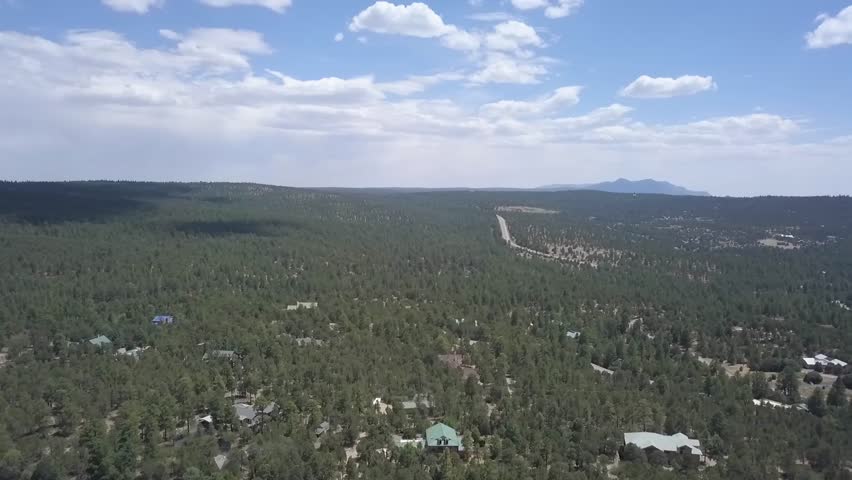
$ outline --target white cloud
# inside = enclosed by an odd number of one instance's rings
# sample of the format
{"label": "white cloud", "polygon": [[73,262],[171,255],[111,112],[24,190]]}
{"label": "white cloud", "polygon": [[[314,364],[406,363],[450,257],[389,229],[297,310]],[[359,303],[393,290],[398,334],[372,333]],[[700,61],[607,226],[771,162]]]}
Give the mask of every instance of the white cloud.
{"label": "white cloud", "polygon": [[638,122],[625,125],[601,126],[585,135],[586,140],[620,143],[658,145],[673,145],[752,144],[784,141],[801,129],[796,121],[772,114],[751,114],[742,116],[734,116],[715,118],[678,125],[662,125],[650,126]]}
{"label": "white cloud", "polygon": [[460,81],[465,78],[463,74],[450,72],[424,76],[411,76],[404,80],[380,83],[375,85],[380,91],[394,94],[402,96],[406,96],[425,91],[428,87],[445,82],[456,81]]}
{"label": "white cloud", "polygon": [[161,7],[165,0],[101,0],[103,4],[114,10],[122,12],[127,12],[141,14],[147,13],[152,7]]}
{"label": "white cloud", "polygon": [[495,26],[493,31],[485,36],[485,44],[490,50],[506,51],[520,53],[527,47],[539,47],[543,46],[543,42],[536,32],[534,28],[522,22],[513,20],[501,23]]}
{"label": "white cloud", "polygon": [[642,75],[620,91],[620,95],[627,97],[642,98],[668,98],[678,96],[693,95],[701,92],[715,89],[716,85],[711,76],[705,76],[685,75],[677,78],[663,77],[651,77],[646,75]]}
{"label": "white cloud", "polygon": [[192,29],[187,35],[180,35],[175,32],[167,30],[161,30],[161,34],[166,38],[177,41],[177,50],[185,55],[206,59],[212,64],[217,64],[224,68],[237,68],[248,69],[249,63],[246,54],[267,54],[272,52],[260,33],[247,30],[237,30],[217,28]]}
{"label": "white cloud", "polygon": [[502,100],[497,102],[486,104],[481,107],[481,112],[488,117],[511,116],[522,116],[539,115],[557,110],[564,107],[573,106],[579,103],[582,87],[578,86],[567,86],[555,90],[551,95],[531,101]]}
{"label": "white cloud", "polygon": [[236,6],[254,6],[263,7],[279,13],[283,13],[288,8],[292,5],[292,0],[199,0],[204,4],[213,7],[222,8]]}
{"label": "white cloud", "polygon": [[547,7],[544,14],[549,18],[561,18],[569,16],[579,9],[583,4],[585,0],[559,0],[557,4]]}
{"label": "white cloud", "polygon": [[457,50],[470,51],[478,49],[480,45],[479,37],[452,25],[444,23],[443,19],[427,5],[422,3],[413,3],[409,5],[397,5],[383,1],[378,1],[355,16],[350,23],[348,29],[353,32],[368,31],[385,34],[393,34],[425,38],[440,38],[441,42],[445,47]]}
{"label": "white cloud", "polygon": [[355,16],[351,21],[348,28],[352,32],[368,31],[385,34],[393,34],[436,39],[446,48],[467,52],[468,58],[477,69],[468,77],[471,84],[500,83],[513,83],[526,84],[537,83],[540,77],[547,73],[545,62],[535,56],[533,48],[543,48],[545,44],[534,28],[520,21],[510,20],[495,25],[490,32],[485,33],[468,31],[447,23],[427,5],[422,3],[413,3],[409,5],[397,5],[384,1],[378,1]]}
{"label": "white cloud", "polygon": [[567,17],[579,9],[583,4],[585,0],[511,0],[512,5],[516,8],[523,11],[544,8],[546,17],[553,19]]}
{"label": "white cloud", "polygon": [[539,8],[543,8],[549,5],[549,0],[511,0],[512,5],[516,8],[522,10],[527,10]]}
{"label": "white cloud", "polygon": [[479,37],[466,31],[457,29],[441,37],[441,42],[444,46],[455,50],[472,51],[479,49],[481,42]]}
{"label": "white cloud", "polygon": [[[256,181],[300,185],[534,185],[562,181],[579,183],[617,176],[659,176],[721,193],[849,193],[845,179],[852,175],[852,141],[796,142],[804,133],[800,121],[768,113],[712,118],[681,124],[647,124],[637,120],[629,107],[615,104],[565,117],[564,111],[578,102],[580,87],[564,87],[530,100],[502,100],[479,106],[475,95],[460,102],[440,98],[422,99],[408,97],[442,82],[465,81],[463,72],[442,73],[381,82],[370,76],[347,78],[297,78],[292,74],[258,70],[253,64],[255,56],[271,51],[262,38],[242,30],[161,31],[166,47],[143,49],[113,31],[75,31],[56,41],[35,35],[0,31],[0,68],[5,73],[0,102],[0,168],[12,179],[128,178],[141,179]],[[491,52],[485,63],[528,61],[507,53]],[[726,173],[734,169],[747,179],[762,178],[759,187],[752,181],[733,181]],[[502,75],[518,80],[516,72]]]}
{"label": "white cloud", "polygon": [[[197,0],[208,6],[220,8],[239,6],[257,6],[267,8],[277,12],[282,13],[292,5],[292,0]],[[103,4],[115,10],[125,12],[129,12],[141,14],[147,13],[153,7],[162,7],[166,0],[101,0]]]}
{"label": "white cloud", "polygon": [[456,31],[455,27],[445,24],[441,17],[437,14],[426,4],[417,2],[409,5],[397,5],[384,1],[378,1],[358,14],[350,21],[349,30],[353,32],[368,31],[387,34],[395,34],[425,38],[436,38]]}
{"label": "white cloud", "polygon": [[340,42],[344,39],[344,35],[342,32],[338,32],[334,37],[334,41],[336,42]]}
{"label": "white cloud", "polygon": [[813,32],[809,32],[805,37],[808,48],[826,48],[846,44],[852,44],[852,4],[842,10],[834,17],[827,15],[820,15],[816,21],[820,23]]}
{"label": "white cloud", "polygon": [[515,19],[514,16],[506,12],[494,11],[496,12],[484,12],[472,14],[467,16],[468,19],[484,22],[502,22]]}
{"label": "white cloud", "polygon": [[540,77],[547,73],[547,69],[534,59],[523,59],[497,52],[487,54],[478,71],[469,76],[469,81],[474,84],[502,83],[507,84],[538,84]]}

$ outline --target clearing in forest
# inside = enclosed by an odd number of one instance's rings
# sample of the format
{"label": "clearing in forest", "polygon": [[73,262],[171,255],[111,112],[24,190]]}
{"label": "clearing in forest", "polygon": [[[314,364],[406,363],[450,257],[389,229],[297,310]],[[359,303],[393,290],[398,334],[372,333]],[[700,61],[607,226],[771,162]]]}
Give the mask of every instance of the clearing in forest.
{"label": "clearing in forest", "polygon": [[496,211],[505,212],[525,213],[540,214],[558,214],[560,211],[540,208],[539,207],[519,206],[498,206]]}

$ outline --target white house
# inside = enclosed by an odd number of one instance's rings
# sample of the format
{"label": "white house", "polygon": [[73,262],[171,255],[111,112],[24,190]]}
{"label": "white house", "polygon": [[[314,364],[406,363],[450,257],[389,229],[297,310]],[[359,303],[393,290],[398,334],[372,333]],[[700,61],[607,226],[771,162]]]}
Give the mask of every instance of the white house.
{"label": "white house", "polygon": [[794,406],[785,404],[775,401],[767,399],[754,399],[752,403],[756,406],[762,406],[776,408],[789,409]]}
{"label": "white house", "polygon": [[141,354],[145,351],[151,347],[147,346],[144,347],[137,347],[129,350],[125,348],[119,348],[116,352],[116,356],[126,356],[131,357],[137,360]]}
{"label": "white house", "polygon": [[297,310],[302,309],[313,309],[318,307],[318,302],[298,302],[293,305],[289,305],[285,308],[289,311]]}
{"label": "white house", "polygon": [[824,354],[818,354],[813,357],[803,357],[803,363],[808,368],[814,368],[818,365],[824,367],[838,368],[842,369],[848,366],[848,363],[828,356]]}

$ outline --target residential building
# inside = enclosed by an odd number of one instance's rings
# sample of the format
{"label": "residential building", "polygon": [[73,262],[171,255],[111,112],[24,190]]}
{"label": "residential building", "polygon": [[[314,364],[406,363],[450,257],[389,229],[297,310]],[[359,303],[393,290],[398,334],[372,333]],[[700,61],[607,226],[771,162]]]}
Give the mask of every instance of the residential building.
{"label": "residential building", "polygon": [[329,431],[330,429],[330,423],[327,421],[323,421],[314,431],[315,435],[318,437],[323,435]]}
{"label": "residential building", "polygon": [[636,446],[647,453],[657,450],[664,453],[668,456],[673,456],[679,454],[695,456],[701,463],[706,460],[702,450],[700,448],[700,441],[695,439],[691,439],[683,433],[678,433],[671,436],[648,432],[633,432],[624,434],[624,446],[632,444]]}
{"label": "residential building", "polygon": [[232,360],[236,355],[235,351],[229,350],[214,350],[204,354],[202,358],[203,360],[216,359],[225,359]]}
{"label": "residential building", "polygon": [[87,341],[92,345],[98,348],[111,348],[113,342],[109,338],[103,335],[100,335]]}
{"label": "residential building", "polygon": [[454,449],[460,452],[464,450],[462,442],[462,437],[458,435],[455,429],[442,423],[438,423],[426,430],[426,447],[436,449]]}
{"label": "residential building", "polygon": [[462,354],[454,353],[448,354],[438,355],[438,360],[446,365],[448,368],[461,370],[462,378],[466,381],[469,377],[474,377],[475,380],[479,381],[479,376],[475,366],[466,364],[464,362],[464,357]]}
{"label": "residential building", "polygon": [[598,365],[591,362],[591,366],[596,372],[608,375],[613,375],[614,373],[615,372],[611,370]]}
{"label": "residential building", "polygon": [[821,369],[844,370],[848,365],[848,363],[838,359],[830,357],[824,354],[817,354],[813,357],[803,357],[802,360],[805,368],[814,369]]}
{"label": "residential building", "polygon": [[409,411],[416,410],[421,407],[425,409],[428,409],[432,407],[432,404],[427,395],[418,394],[414,396],[411,400],[402,401],[401,403],[403,410]]}
{"label": "residential building", "polygon": [[567,338],[576,339],[580,337],[580,332],[574,331],[569,331],[565,334]]}
{"label": "residential building", "polygon": [[159,326],[174,323],[174,317],[166,315],[158,315],[153,318],[151,322],[154,325]]}
{"label": "residential building", "polygon": [[124,356],[131,357],[138,360],[141,354],[145,351],[151,347],[145,346],[147,347],[137,347],[132,349],[120,348],[116,351],[116,356]]}
{"label": "residential building", "polygon": [[413,439],[406,439],[399,435],[392,435],[392,439],[395,446],[399,448],[403,448],[407,446],[412,446],[416,448],[421,448],[425,445],[425,441],[419,434]]}
{"label": "residential building", "polygon": [[318,302],[298,302],[292,305],[287,305],[286,310],[291,311],[302,309],[313,309],[318,308]]}
{"label": "residential building", "polygon": [[244,403],[235,403],[234,408],[235,414],[242,425],[254,428],[260,425],[274,413],[277,408],[276,403],[271,403],[261,410],[257,410],[253,405]]}

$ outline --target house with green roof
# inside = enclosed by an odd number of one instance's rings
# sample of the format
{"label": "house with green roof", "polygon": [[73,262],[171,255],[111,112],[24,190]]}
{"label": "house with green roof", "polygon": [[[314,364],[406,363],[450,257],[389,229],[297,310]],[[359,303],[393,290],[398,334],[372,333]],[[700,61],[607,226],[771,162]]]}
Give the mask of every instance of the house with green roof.
{"label": "house with green roof", "polygon": [[100,335],[96,337],[89,340],[88,342],[96,347],[101,348],[111,348],[112,344],[111,340],[107,337],[103,335]]}
{"label": "house with green roof", "polygon": [[439,422],[426,430],[426,444],[427,448],[440,449],[455,449],[460,452],[464,450],[462,442],[462,437],[458,435],[455,429]]}

